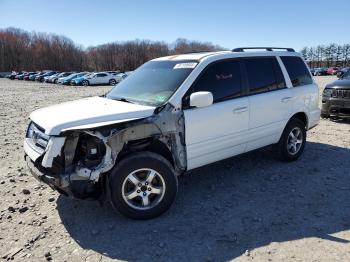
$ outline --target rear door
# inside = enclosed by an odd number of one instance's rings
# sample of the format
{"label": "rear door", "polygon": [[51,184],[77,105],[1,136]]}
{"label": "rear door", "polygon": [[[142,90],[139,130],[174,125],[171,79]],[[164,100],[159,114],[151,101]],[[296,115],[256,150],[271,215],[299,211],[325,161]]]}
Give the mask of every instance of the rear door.
{"label": "rear door", "polygon": [[108,74],[104,73],[100,73],[96,74],[96,75],[94,79],[94,84],[100,85],[103,84],[107,84],[109,80],[108,78]]}
{"label": "rear door", "polygon": [[271,144],[276,143],[279,139],[280,134],[290,116],[291,108],[291,102],[292,98],[290,90],[287,86],[277,58],[272,56],[273,57],[251,57],[243,59],[249,88],[249,104],[250,110],[248,140],[246,151],[248,151]]}
{"label": "rear door", "polygon": [[[241,74],[241,61],[237,59],[215,62],[207,67],[197,79],[184,98],[185,132],[186,145],[187,149],[188,170],[242,153],[245,149],[246,137],[246,133],[248,129],[249,115],[249,103],[244,91]],[[208,107],[198,108],[189,108],[189,98],[192,93],[199,91],[210,91],[213,95],[214,103]]]}

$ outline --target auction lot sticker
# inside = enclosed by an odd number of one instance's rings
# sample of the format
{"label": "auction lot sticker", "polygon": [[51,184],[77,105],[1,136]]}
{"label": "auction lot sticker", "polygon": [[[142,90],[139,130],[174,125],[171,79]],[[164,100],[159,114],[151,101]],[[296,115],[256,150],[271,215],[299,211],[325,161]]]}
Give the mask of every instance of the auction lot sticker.
{"label": "auction lot sticker", "polygon": [[191,69],[195,68],[198,63],[194,62],[191,62],[187,63],[179,63],[175,65],[173,69]]}

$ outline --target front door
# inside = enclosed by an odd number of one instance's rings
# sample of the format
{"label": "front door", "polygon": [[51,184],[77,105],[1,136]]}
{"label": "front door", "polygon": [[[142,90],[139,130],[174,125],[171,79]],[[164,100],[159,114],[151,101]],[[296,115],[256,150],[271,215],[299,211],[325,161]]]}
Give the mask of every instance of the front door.
{"label": "front door", "polygon": [[[239,59],[232,59],[213,63],[207,67],[197,79],[184,98],[185,132],[187,152],[188,170],[239,154],[245,151],[246,141],[246,133],[248,129],[249,117],[249,102],[247,97],[243,97],[243,93],[241,71],[241,64]],[[194,108],[186,107],[191,93],[199,91],[208,91],[212,93],[214,98],[214,103],[208,107],[198,108]]]}

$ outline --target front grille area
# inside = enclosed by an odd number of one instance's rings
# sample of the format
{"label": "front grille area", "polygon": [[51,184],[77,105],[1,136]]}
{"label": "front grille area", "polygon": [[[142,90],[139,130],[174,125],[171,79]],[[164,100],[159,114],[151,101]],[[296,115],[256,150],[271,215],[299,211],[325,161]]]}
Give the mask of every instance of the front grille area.
{"label": "front grille area", "polygon": [[348,89],[334,89],[332,93],[332,97],[335,98],[345,98],[350,99],[350,90]]}
{"label": "front grille area", "polygon": [[44,129],[37,125],[33,122],[31,122],[28,128],[26,137],[31,145],[34,146],[37,151],[43,151],[45,150],[49,140],[49,136],[44,133],[45,131]]}

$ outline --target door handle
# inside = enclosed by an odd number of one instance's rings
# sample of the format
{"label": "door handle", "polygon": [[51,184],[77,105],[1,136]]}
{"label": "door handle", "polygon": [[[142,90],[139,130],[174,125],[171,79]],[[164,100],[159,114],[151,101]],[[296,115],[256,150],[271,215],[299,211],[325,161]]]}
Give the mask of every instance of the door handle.
{"label": "door handle", "polygon": [[233,111],[235,114],[239,114],[247,111],[248,109],[248,107],[237,107],[239,108],[235,108]]}
{"label": "door handle", "polygon": [[290,101],[292,97],[285,97],[281,99],[281,102],[285,103]]}

